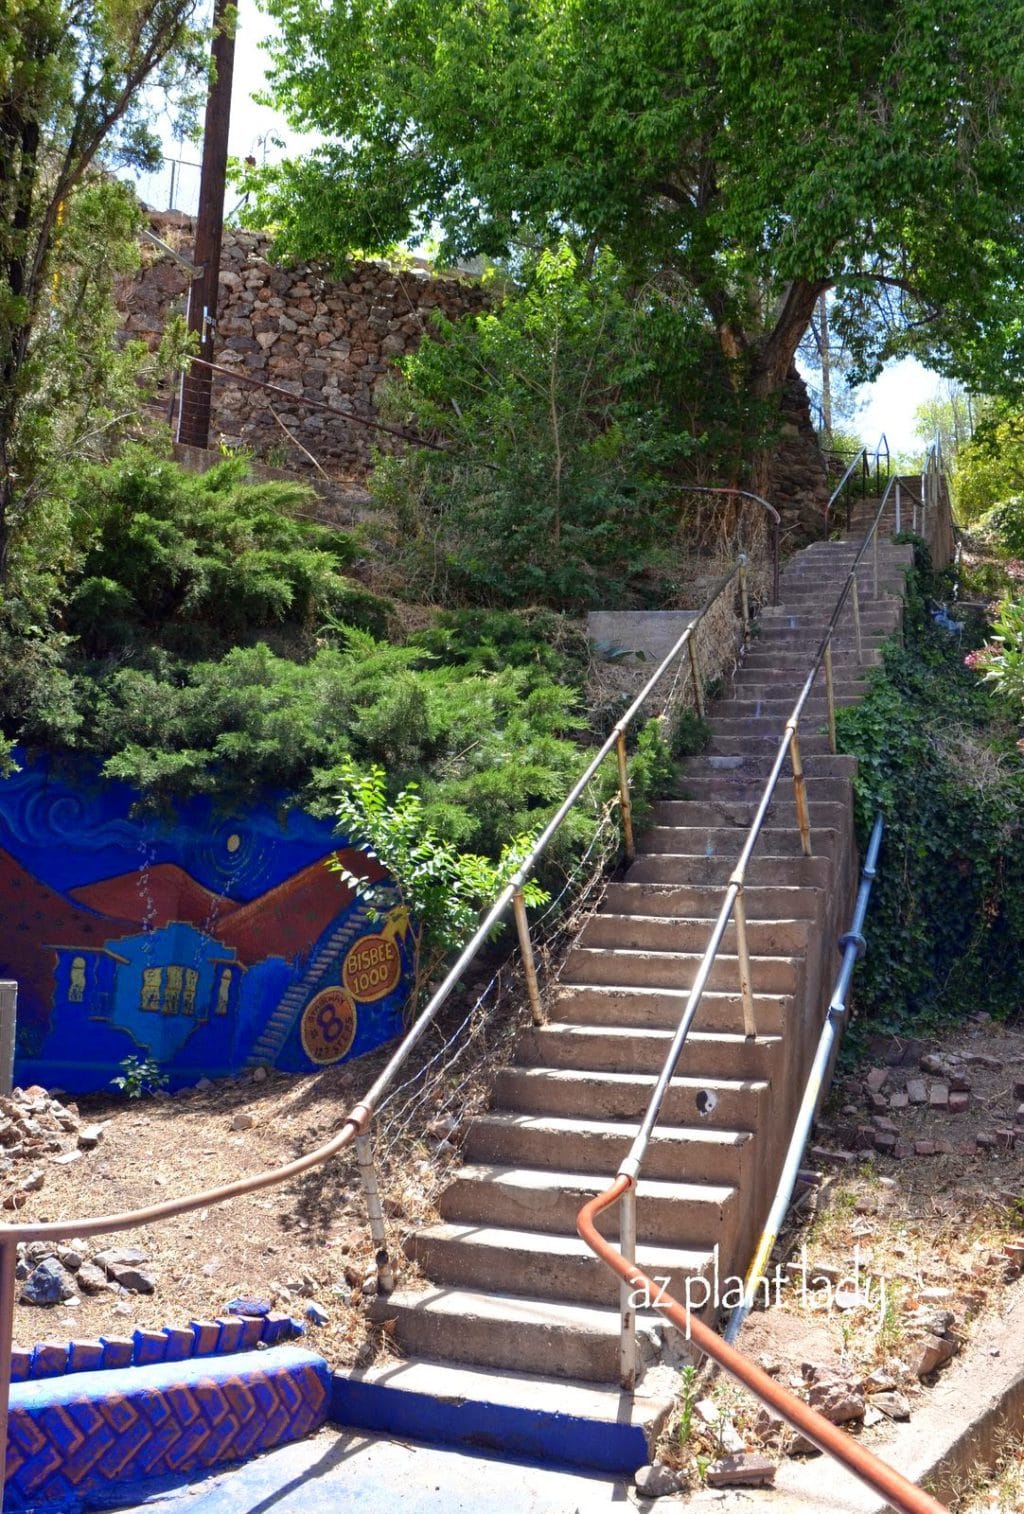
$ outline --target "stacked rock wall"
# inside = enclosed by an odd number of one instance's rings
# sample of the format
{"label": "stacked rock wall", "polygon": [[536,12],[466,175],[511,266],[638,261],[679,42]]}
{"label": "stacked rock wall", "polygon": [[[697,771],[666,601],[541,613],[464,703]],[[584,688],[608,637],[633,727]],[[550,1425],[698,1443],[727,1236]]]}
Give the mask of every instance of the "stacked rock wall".
{"label": "stacked rock wall", "polygon": [[806,385],[795,368],[791,368],[781,399],[781,432],[770,462],[766,496],[782,515],[784,530],[795,533],[799,538],[816,537],[821,534],[824,513],[830,491],[825,458],[820,448],[812,419]]}
{"label": "stacked rock wall", "polygon": [[[383,433],[299,401],[317,401],[366,421],[377,421],[379,387],[393,369],[394,360],[414,350],[438,308],[451,318],[486,308],[488,298],[478,285],[455,278],[437,278],[417,269],[400,271],[375,262],[354,262],[344,274],[333,278],[322,265],[302,264],[286,267],[268,260],[269,237],[230,228],[224,234],[214,360],[238,376],[214,375],[211,442],[249,447],[257,456],[291,462],[298,454],[284,427],[319,461],[358,478],[368,472],[372,447],[391,445]],[[147,242],[140,271],[120,286],[118,297],[126,335],[158,344],[170,313],[184,310],[188,276],[183,266]],[[187,258],[191,254],[195,227],[189,218],[172,212],[150,216],[151,230]],[[273,384],[287,393],[272,393],[245,382],[246,376]]]}

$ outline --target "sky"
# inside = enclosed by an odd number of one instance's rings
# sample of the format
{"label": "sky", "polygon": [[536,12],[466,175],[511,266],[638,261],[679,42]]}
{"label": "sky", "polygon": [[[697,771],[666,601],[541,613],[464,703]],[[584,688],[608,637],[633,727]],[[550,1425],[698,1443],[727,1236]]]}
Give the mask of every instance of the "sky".
{"label": "sky", "polygon": [[[271,161],[314,141],[290,129],[278,112],[255,103],[252,98],[264,81],[266,55],[259,43],[272,31],[274,21],[257,9],[256,0],[238,0],[238,22],[229,146],[231,155]],[[919,453],[923,447],[914,434],[914,414],[917,407],[932,397],[940,379],[911,357],[891,364],[874,384],[862,387],[858,393],[860,407],[852,426],[872,448],[884,433],[892,452]],[[199,181],[199,150],[193,143],[173,144],[168,127],[166,151],[168,158],[181,158],[181,165],[137,181],[140,196],[154,207],[196,211]],[[275,145],[274,137],[285,143],[285,148]],[[233,208],[229,189],[228,210]]]}

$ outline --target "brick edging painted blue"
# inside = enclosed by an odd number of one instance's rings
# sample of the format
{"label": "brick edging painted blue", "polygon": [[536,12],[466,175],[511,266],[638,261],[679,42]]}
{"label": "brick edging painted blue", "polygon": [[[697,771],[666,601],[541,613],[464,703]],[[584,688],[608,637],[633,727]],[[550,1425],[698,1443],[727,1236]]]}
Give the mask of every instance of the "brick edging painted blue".
{"label": "brick edging painted blue", "polygon": [[338,1371],[332,1377],[330,1420],[340,1426],[373,1431],[388,1436],[456,1446],[555,1465],[584,1468],[630,1476],[649,1460],[650,1451],[641,1425],[594,1419],[481,1399],[435,1397],[428,1394],[364,1380]]}
{"label": "brick edging painted blue", "polygon": [[185,1328],[165,1327],[160,1330],[135,1330],[131,1336],[101,1336],[96,1339],[43,1341],[32,1347],[13,1346],[11,1376],[13,1383],[54,1378],[72,1373],[98,1371],[218,1356],[282,1344],[304,1333],[304,1324],[284,1313],[273,1312],[263,1317],[230,1315],[209,1320],[193,1321]]}
{"label": "brick edging painted blue", "polygon": [[288,1344],[251,1354],[178,1360],[27,1381],[12,1385],[4,1510],[75,1509],[93,1492],[117,1484],[119,1489],[157,1477],[193,1473],[226,1462],[240,1460],[314,1432],[327,1421],[331,1399],[331,1374],[323,1358]]}

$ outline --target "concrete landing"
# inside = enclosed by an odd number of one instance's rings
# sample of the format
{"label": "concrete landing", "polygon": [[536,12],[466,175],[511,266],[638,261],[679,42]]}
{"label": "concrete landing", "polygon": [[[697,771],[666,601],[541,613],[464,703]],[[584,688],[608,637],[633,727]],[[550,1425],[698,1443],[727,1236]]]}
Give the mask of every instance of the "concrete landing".
{"label": "concrete landing", "polygon": [[[273,1451],[242,1466],[187,1483],[154,1485],[141,1501],[119,1506],[128,1514],[291,1514],[338,1514],[339,1510],[358,1510],[363,1514],[489,1514],[600,1514],[604,1511],[633,1509],[622,1483],[444,1448],[385,1439],[359,1432],[324,1430],[309,1440]],[[91,1503],[92,1508],[114,1508],[109,1504]]]}

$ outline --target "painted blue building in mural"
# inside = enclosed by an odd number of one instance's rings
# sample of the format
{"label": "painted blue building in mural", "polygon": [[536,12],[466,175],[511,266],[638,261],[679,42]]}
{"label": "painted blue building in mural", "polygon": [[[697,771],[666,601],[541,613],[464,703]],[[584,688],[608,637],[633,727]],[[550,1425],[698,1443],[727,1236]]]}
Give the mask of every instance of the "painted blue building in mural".
{"label": "painted blue building in mural", "polygon": [[28,760],[18,753],[20,771],[0,781],[0,974],[19,984],[16,1078],[78,1092],[106,1088],[126,1056],[154,1057],[176,1085],[261,1064],[302,1072],[359,1055],[399,1033],[413,951],[408,916],[398,903],[383,920],[370,920],[362,903],[329,865],[335,859],[356,875],[383,876],[377,864],[337,835],[330,823],[271,802],[226,817],[206,798],[181,803],[167,814],[136,813],[141,797],[128,786],[103,780],[89,761]]}

